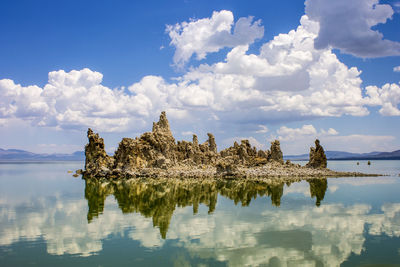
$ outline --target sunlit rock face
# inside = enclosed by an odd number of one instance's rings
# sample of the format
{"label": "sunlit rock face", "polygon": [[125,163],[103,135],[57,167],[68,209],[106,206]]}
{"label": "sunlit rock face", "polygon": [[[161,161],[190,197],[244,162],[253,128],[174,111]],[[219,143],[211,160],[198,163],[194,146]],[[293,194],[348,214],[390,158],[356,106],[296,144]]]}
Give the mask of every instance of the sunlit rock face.
{"label": "sunlit rock face", "polygon": [[313,147],[310,148],[310,153],[309,155],[310,157],[309,161],[306,166],[308,167],[315,168],[326,168],[327,166],[327,159],[323,148],[320,144],[320,140],[316,139],[315,144],[315,148]]}
{"label": "sunlit rock face", "polygon": [[270,152],[268,156],[269,159],[272,160],[282,163],[283,163],[283,154],[280,148],[280,143],[278,140],[274,140],[276,141],[271,142]]}
{"label": "sunlit rock face", "polygon": [[169,124],[165,112],[162,111],[159,122],[153,124],[152,132],[145,133],[139,138],[134,139],[128,138],[124,138],[119,144],[119,146],[114,155],[115,161],[115,168],[117,171],[131,171],[138,168],[155,167],[165,167],[177,163],[175,140],[170,130]]}
{"label": "sunlit rock face", "polygon": [[121,176],[123,174],[133,174],[135,171],[147,168],[152,168],[167,169],[174,166],[196,166],[203,165],[216,167],[216,173],[231,174],[235,174],[238,166],[248,167],[261,166],[266,164],[270,161],[275,161],[283,164],[283,156],[280,147],[279,141],[272,142],[270,151],[257,150],[256,148],[251,146],[249,140],[242,140],[240,146],[236,141],[233,146],[218,153],[217,147],[214,135],[209,132],[207,141],[199,145],[197,136],[193,134],[193,142],[181,141],[176,142],[172,134],[168,120],[165,112],[163,111],[160,116],[159,121],[153,123],[152,131],[144,133],[138,138],[123,138],[118,147],[113,157],[108,156],[105,151],[103,139],[89,128],[88,133],[89,142],[85,149],[86,153],[85,177]]}
{"label": "sunlit rock face", "polygon": [[114,158],[108,156],[105,150],[104,142],[103,138],[100,138],[98,134],[93,132],[89,127],[87,135],[89,141],[85,148],[85,168],[88,173],[92,173],[94,175],[106,175],[110,173],[113,167]]}
{"label": "sunlit rock face", "polygon": [[255,166],[259,166],[267,163],[268,156],[266,151],[260,150],[258,152],[256,147],[251,147],[249,140],[241,140],[240,145],[235,141],[233,146],[226,149],[220,152],[221,160],[223,162],[230,163],[236,165],[242,165],[250,167]]}
{"label": "sunlit rock face", "polygon": [[86,160],[85,169],[86,177],[91,176],[102,176],[98,169],[106,168],[110,171],[106,174],[118,175],[122,173],[134,172],[136,170],[146,168],[157,168],[164,169],[181,164],[187,165],[202,164],[210,165],[215,164],[218,157],[217,151],[217,147],[214,136],[209,132],[208,139],[204,144],[198,144],[198,140],[196,135],[193,136],[193,142],[181,141],[176,142],[171,132],[168,120],[165,112],[162,112],[158,122],[153,123],[152,131],[144,133],[138,138],[123,138],[118,147],[113,157],[106,156],[103,139],[89,129],[88,133],[89,143],[86,147]]}

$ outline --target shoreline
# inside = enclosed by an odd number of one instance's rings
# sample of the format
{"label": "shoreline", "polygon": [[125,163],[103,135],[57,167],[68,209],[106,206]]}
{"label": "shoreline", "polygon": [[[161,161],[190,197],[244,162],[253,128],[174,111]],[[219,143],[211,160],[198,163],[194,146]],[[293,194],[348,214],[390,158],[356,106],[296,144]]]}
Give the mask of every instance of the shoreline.
{"label": "shoreline", "polygon": [[262,166],[248,168],[239,166],[235,172],[218,172],[216,167],[212,166],[175,166],[167,169],[149,168],[145,168],[134,171],[117,171],[107,174],[106,173],[93,176],[86,172],[78,170],[77,174],[83,174],[83,179],[109,180],[147,179],[145,178],[156,179],[193,179],[200,180],[209,179],[213,180],[228,179],[250,181],[295,181],[299,180],[350,177],[373,177],[388,176],[384,174],[379,174],[355,172],[341,172],[335,171],[325,168],[309,168],[295,164],[281,164],[276,162],[272,162]]}

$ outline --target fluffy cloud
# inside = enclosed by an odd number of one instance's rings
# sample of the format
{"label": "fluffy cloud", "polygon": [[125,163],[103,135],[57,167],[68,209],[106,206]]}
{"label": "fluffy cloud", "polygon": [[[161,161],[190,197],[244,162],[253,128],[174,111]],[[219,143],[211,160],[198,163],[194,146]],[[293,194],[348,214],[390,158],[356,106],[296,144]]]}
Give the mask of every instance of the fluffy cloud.
{"label": "fluffy cloud", "polygon": [[338,135],[338,133],[335,129],[331,128],[327,130],[321,129],[319,133],[317,131],[313,125],[304,125],[300,128],[291,128],[284,126],[280,127],[277,131],[278,137],[279,140],[286,141],[293,141],[304,138],[304,137],[317,138],[323,136],[327,136]]}
{"label": "fluffy cloud", "polygon": [[195,53],[198,60],[204,59],[209,52],[216,52],[225,47],[233,47],[238,45],[251,44],[256,39],[263,38],[264,30],[260,20],[253,21],[253,17],[241,18],[234,24],[234,17],[231,11],[223,10],[219,12],[214,11],[211,18],[207,18],[195,20],[194,19],[188,22],[177,23],[176,25],[167,25],[166,31],[169,35],[171,39],[170,45],[175,46],[176,50],[173,60],[176,65],[182,67]]}
{"label": "fluffy cloud", "polygon": [[[9,118],[19,118],[39,126],[48,126],[64,129],[92,127],[99,131],[124,131],[134,127],[138,130],[149,128],[149,121],[155,120],[161,110],[166,110],[170,118],[178,120],[184,125],[188,123],[205,126],[217,121],[225,128],[229,125],[246,123],[253,132],[264,133],[268,129],[258,127],[276,121],[293,121],[321,117],[336,117],[344,115],[363,116],[369,114],[367,106],[381,106],[381,115],[399,115],[399,86],[394,84],[381,87],[369,86],[365,92],[361,85],[360,71],[354,67],[350,68],[343,64],[329,48],[315,49],[314,43],[320,32],[320,23],[303,16],[298,27],[286,34],[280,34],[261,46],[259,53],[248,53],[249,44],[256,39],[262,28],[259,21],[253,22],[252,18],[239,18],[232,35],[229,30],[233,27],[233,15],[229,11],[214,12],[212,17],[179,24],[169,28],[172,42],[178,42],[176,53],[182,62],[195,53],[201,58],[211,51],[218,51],[221,47],[232,46],[224,61],[213,64],[203,64],[188,71],[170,82],[159,76],[146,76],[126,89],[120,88],[112,89],[102,85],[102,74],[88,69],[66,72],[62,70],[49,73],[48,83],[43,88],[36,86],[22,86],[9,79],[0,80],[0,119]],[[205,34],[200,41],[194,40],[193,32],[204,28]],[[202,44],[197,48],[190,48],[190,44]],[[194,131],[186,127],[177,131]],[[244,31],[249,35],[243,38]],[[241,44],[238,40],[245,40]]]}
{"label": "fluffy cloud", "polygon": [[194,98],[206,91],[211,95],[209,105],[215,111],[230,111],[218,117],[228,120],[232,117],[240,118],[254,116],[261,121],[265,121],[273,117],[277,119],[296,117],[340,116],[345,114],[359,116],[369,114],[363,103],[360,74],[356,68],[349,68],[339,61],[335,55],[329,50],[316,50],[313,44],[318,32],[318,23],[309,20],[307,16],[302,16],[301,25],[287,34],[281,34],[262,46],[259,54],[248,54],[248,46],[236,46],[228,53],[225,61],[210,65],[204,64],[197,68],[193,69],[181,78],[195,90],[190,96]]}
{"label": "fluffy cloud", "polygon": [[398,107],[400,103],[400,88],[399,84],[393,84],[386,84],[379,88],[376,86],[370,86],[366,87],[366,92],[369,97],[365,99],[367,103],[372,106],[372,105],[381,106],[379,113],[386,116],[400,116],[400,111]]}
{"label": "fluffy cloud", "polygon": [[122,130],[135,120],[140,123],[140,119],[144,116],[148,116],[153,109],[154,100],[150,101],[151,94],[150,90],[147,95],[143,94],[140,90],[135,94],[128,95],[123,89],[111,89],[102,85],[102,74],[88,69],[83,69],[79,71],[74,70],[68,73],[62,70],[50,72],[48,76],[48,83],[42,88],[35,86],[30,86],[24,87],[11,80],[6,79],[0,80],[0,116],[4,118],[15,117],[32,121],[33,125],[45,126],[49,126],[66,129],[71,128],[78,128],[90,126],[103,131],[109,131]]}
{"label": "fluffy cloud", "polygon": [[349,135],[340,135],[335,129],[331,128],[327,130],[321,129],[319,131],[312,125],[304,125],[299,128],[292,128],[284,126],[280,127],[276,132],[276,136],[272,135],[272,139],[278,138],[277,139],[281,140],[284,154],[299,154],[306,153],[311,145],[313,145],[315,139],[319,138],[325,150],[335,150],[359,153],[374,151],[392,151],[393,147],[392,143],[396,138],[393,136],[382,136],[357,134]]}
{"label": "fluffy cloud", "polygon": [[393,71],[396,72],[400,72],[400,66],[397,66],[393,68]]}
{"label": "fluffy cloud", "polygon": [[255,133],[267,133],[269,131],[267,127],[263,125],[258,125],[259,129],[260,130],[255,131]]}
{"label": "fluffy cloud", "polygon": [[302,128],[289,128],[285,126],[283,126],[279,129],[277,131],[278,135],[279,133],[278,139],[281,140],[294,140],[298,138],[305,135],[308,136],[308,135],[315,136],[317,133],[316,129],[311,125],[303,125]]}
{"label": "fluffy cloud", "polygon": [[320,22],[320,29],[318,35],[315,41],[315,47],[318,49],[323,49],[331,47],[340,49],[342,52],[351,54],[360,57],[382,57],[387,56],[400,55],[400,43],[383,39],[383,34],[376,30],[371,29],[376,25],[384,23],[389,19],[391,19],[394,12],[391,6],[387,4],[379,4],[379,0],[355,0],[351,1],[345,0],[337,0],[333,1],[325,0],[306,0],[305,4],[306,6],[305,12],[312,20]]}

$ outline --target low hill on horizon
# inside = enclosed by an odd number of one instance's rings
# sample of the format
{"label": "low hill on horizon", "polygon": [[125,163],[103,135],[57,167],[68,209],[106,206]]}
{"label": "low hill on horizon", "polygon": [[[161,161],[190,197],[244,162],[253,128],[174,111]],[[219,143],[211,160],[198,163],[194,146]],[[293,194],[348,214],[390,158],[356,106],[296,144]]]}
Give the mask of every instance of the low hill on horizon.
{"label": "low hill on horizon", "polygon": [[28,151],[16,149],[0,149],[0,161],[80,161],[84,160],[85,156],[84,155],[84,151],[77,151],[70,154],[66,154],[58,153],[50,154],[42,153],[44,154],[30,152]]}

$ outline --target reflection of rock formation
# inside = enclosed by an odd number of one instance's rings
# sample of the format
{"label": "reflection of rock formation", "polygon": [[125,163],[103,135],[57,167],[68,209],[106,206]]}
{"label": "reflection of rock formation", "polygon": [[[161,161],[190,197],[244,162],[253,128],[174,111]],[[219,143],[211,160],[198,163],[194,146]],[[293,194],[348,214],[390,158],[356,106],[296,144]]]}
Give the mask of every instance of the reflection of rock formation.
{"label": "reflection of rock formation", "polygon": [[310,179],[312,180],[308,180],[308,182],[310,186],[310,193],[312,198],[315,197],[316,197],[316,206],[320,206],[321,202],[324,198],[325,194],[326,191],[328,186],[327,179]]}
{"label": "reflection of rock formation", "polygon": [[[159,227],[162,237],[166,238],[167,231],[174,211],[177,206],[180,207],[193,206],[193,213],[197,213],[200,204],[207,205],[210,214],[215,210],[218,194],[233,200],[236,206],[239,202],[244,206],[248,206],[253,198],[267,196],[271,198],[272,205],[279,207],[284,188],[284,183],[270,183],[241,180],[200,180],[158,179],[137,180],[139,179],[130,179],[130,180],[114,182],[100,182],[96,180],[86,180],[85,197],[88,201],[88,213],[87,217],[89,222],[103,212],[104,207],[104,203],[108,195],[114,195],[119,207],[123,213],[139,213],[146,217],[152,218],[153,222],[153,226]],[[317,205],[319,205],[324,196],[327,186],[327,181],[326,180],[310,180],[310,191],[312,197],[317,196]]]}
{"label": "reflection of rock formation", "polygon": [[[386,236],[400,238],[400,203],[387,203],[374,209],[368,204],[352,204],[332,203],[318,208],[307,205],[296,205],[295,208],[283,204],[279,209],[266,206],[250,205],[244,209],[233,210],[230,204],[220,205],[211,215],[201,212],[193,217],[191,209],[178,209],[168,230],[168,244],[160,236],[159,230],[153,228],[152,220],[135,213],[122,214],[114,198],[107,198],[103,214],[89,223],[85,222],[87,202],[79,197],[75,199],[65,195],[52,195],[16,204],[6,198],[0,201],[0,246],[7,247],[12,245],[18,248],[19,242],[35,242],[47,247],[47,253],[54,255],[75,254],[74,262],[78,261],[77,256],[89,256],[95,253],[108,258],[109,251],[102,252],[105,240],[114,239],[119,242],[120,236],[138,241],[141,246],[133,245],[135,249],[151,250],[153,257],[178,251],[187,252],[194,261],[199,258],[218,260],[222,265],[235,266],[258,266],[268,263],[275,264],[279,263],[283,266],[339,266],[351,255],[360,255],[364,249],[368,249],[365,242],[372,235],[385,242]],[[104,195],[112,192],[112,184],[105,184],[102,190],[90,188],[86,191],[93,203],[97,198],[100,202]],[[238,194],[238,201],[245,198],[243,193]],[[102,197],[92,198],[91,193],[95,193]],[[347,183],[340,186],[348,187]],[[308,183],[290,185],[304,185]]]}
{"label": "reflection of rock formation", "polygon": [[89,210],[88,211],[87,218],[88,222],[91,222],[94,217],[98,217],[99,214],[103,213],[104,207],[104,203],[107,197],[110,193],[110,189],[107,183],[105,183],[98,186],[86,186],[85,189],[85,198],[86,198],[88,202],[88,206]]}
{"label": "reflection of rock formation", "polygon": [[280,200],[283,194],[284,183],[275,184],[261,183],[250,181],[242,181],[232,180],[230,181],[218,181],[218,190],[221,195],[234,200],[235,204],[242,203],[242,206],[248,206],[253,198],[254,199],[258,196],[271,196],[272,205],[276,206],[280,206]]}
{"label": "reflection of rock formation", "polygon": [[88,200],[89,211],[88,212],[88,221],[90,222],[92,218],[102,212],[105,200],[107,195],[113,194],[117,201],[119,206],[123,213],[129,213],[136,212],[141,214],[146,217],[151,217],[153,221],[153,225],[159,227],[162,237],[165,238],[173,213],[176,207],[193,206],[193,212],[197,214],[199,204],[203,204],[209,207],[209,214],[215,210],[217,198],[216,182],[206,181],[200,181],[195,183],[191,183],[187,181],[159,179],[146,181],[132,180],[115,183],[103,183],[96,181],[86,180],[85,196]]}

